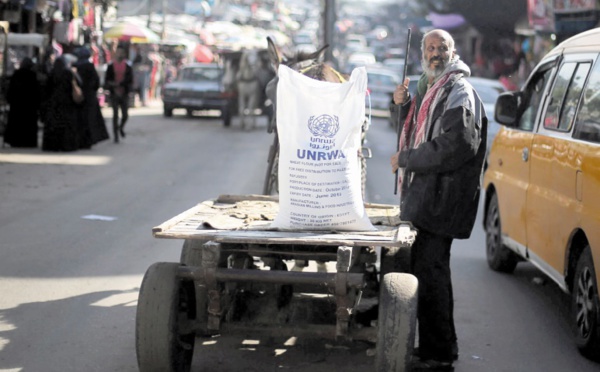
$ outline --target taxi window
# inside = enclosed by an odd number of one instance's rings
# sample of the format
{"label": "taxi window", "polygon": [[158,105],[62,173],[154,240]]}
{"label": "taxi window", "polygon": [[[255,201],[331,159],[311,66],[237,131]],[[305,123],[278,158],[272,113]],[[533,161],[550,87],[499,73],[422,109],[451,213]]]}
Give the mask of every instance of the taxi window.
{"label": "taxi window", "polygon": [[533,130],[536,118],[547,82],[548,82],[552,71],[553,64],[549,64],[549,65],[537,72],[525,88],[523,92],[523,98],[525,102],[523,106],[524,110],[520,116],[518,128],[522,130],[529,131]]}
{"label": "taxi window", "polygon": [[579,112],[576,119],[575,130],[573,136],[575,138],[591,142],[600,143],[600,63],[596,63],[583,94]]}
{"label": "taxi window", "polygon": [[573,62],[571,63],[565,63],[559,70],[551,95],[551,99],[547,109],[543,124],[545,129],[555,130],[565,132],[569,131],[572,125],[585,82],[591,66],[590,62],[580,63]]}

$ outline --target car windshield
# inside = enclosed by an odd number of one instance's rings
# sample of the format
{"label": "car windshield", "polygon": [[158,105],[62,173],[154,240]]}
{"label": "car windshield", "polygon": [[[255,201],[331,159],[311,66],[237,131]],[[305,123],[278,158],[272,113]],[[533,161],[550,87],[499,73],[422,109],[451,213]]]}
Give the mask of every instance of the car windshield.
{"label": "car windshield", "polygon": [[218,81],[220,77],[220,70],[217,68],[197,67],[199,68],[185,68],[180,75],[180,81]]}

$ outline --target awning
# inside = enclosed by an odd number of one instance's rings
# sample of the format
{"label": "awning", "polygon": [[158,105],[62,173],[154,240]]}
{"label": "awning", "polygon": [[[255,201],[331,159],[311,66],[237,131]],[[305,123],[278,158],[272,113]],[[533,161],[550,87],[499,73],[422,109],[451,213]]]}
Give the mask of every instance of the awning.
{"label": "awning", "polygon": [[433,27],[442,29],[446,30],[450,30],[461,26],[466,23],[465,19],[459,14],[442,14],[431,12],[428,17],[431,22]]}

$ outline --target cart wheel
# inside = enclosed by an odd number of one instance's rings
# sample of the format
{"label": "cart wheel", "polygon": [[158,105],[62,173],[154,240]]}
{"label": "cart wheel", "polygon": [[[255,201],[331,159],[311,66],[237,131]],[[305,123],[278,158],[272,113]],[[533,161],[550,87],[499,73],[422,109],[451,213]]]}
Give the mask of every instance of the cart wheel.
{"label": "cart wheel", "polygon": [[401,273],[389,273],[384,277],[381,288],[379,303],[377,350],[376,355],[376,372],[403,372],[409,368],[414,346],[416,319],[418,281],[413,275]]}
{"label": "cart wheel", "polygon": [[193,281],[181,281],[176,275],[179,263],[156,263],[149,267],[143,279],[139,294],[136,318],[136,348],[139,370],[143,372],[153,371],[160,372],[186,372],[190,370],[194,347],[195,335],[192,330],[184,333],[185,323],[190,324],[195,315]]}
{"label": "cart wheel", "polygon": [[202,245],[205,244],[205,241],[193,239],[186,239],[183,244],[180,259],[180,263],[186,266],[201,266],[202,258]]}
{"label": "cart wheel", "polygon": [[383,247],[381,251],[380,264],[380,281],[382,281],[385,275],[392,272],[399,273],[411,273],[411,253],[409,248],[405,248],[391,247],[392,248]]}

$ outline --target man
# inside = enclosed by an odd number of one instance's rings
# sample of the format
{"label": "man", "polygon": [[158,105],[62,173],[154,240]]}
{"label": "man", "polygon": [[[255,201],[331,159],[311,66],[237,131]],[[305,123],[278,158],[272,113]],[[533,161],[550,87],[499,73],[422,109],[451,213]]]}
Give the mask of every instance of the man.
{"label": "man", "polygon": [[[107,68],[105,80],[105,86],[110,92],[111,103],[113,110],[113,124],[114,142],[119,143],[119,134],[124,138],[126,135],[124,129],[128,116],[129,93],[133,82],[133,74],[132,69],[125,58],[126,52],[124,45],[119,45],[116,50],[115,59]],[[121,110],[121,122],[119,126],[119,107]]]}
{"label": "man", "polygon": [[152,62],[149,58],[146,52],[143,52],[140,45],[135,45],[136,54],[133,60],[133,65],[132,67],[134,75],[134,83],[141,102],[142,106],[147,106],[148,91],[149,91],[150,74],[152,69]]}
{"label": "man", "polygon": [[422,41],[422,66],[424,71],[418,83],[417,93],[411,98],[408,91],[409,78],[395,90],[390,108],[393,118],[399,120],[401,133],[398,153],[391,157],[392,172],[398,171],[401,219],[412,222],[418,232],[416,240],[411,250],[411,271],[419,279],[418,301],[419,347],[415,352],[414,370],[453,371],[452,362],[459,356],[453,317],[453,298],[450,267],[450,247],[453,239],[465,239],[469,237],[473,227],[479,201],[480,183],[486,150],[487,120],[481,101],[471,85],[464,79],[470,75],[469,67],[461,61],[454,48],[454,41],[450,34],[442,30],[434,30],[425,34]]}

